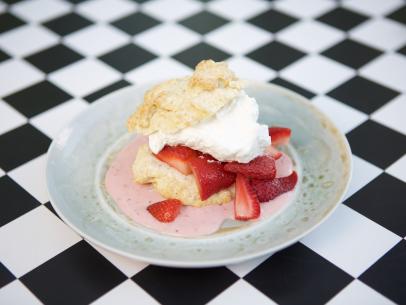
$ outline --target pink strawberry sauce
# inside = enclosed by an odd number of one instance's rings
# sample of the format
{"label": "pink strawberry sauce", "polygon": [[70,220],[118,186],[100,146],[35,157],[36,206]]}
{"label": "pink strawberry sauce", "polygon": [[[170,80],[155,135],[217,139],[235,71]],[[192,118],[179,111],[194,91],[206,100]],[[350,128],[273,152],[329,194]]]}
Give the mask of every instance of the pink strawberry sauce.
{"label": "pink strawberry sauce", "polygon": [[[162,223],[156,220],[147,210],[146,207],[152,203],[165,199],[155,191],[151,185],[144,185],[138,184],[133,181],[132,165],[136,156],[136,153],[140,145],[147,143],[147,137],[142,136],[138,136],[118,153],[115,157],[108,170],[105,177],[105,182],[106,190],[115,202],[123,214],[138,224],[164,234],[186,237],[193,237],[212,234],[219,230],[222,224],[225,219],[233,219],[233,202],[225,204],[208,206],[200,208],[188,206],[183,206],[180,214],[172,223]],[[267,218],[281,210],[293,198],[293,190],[280,196],[270,202],[261,204],[261,214],[260,219]],[[276,163],[278,177],[288,176],[292,170],[292,162],[288,156],[283,155]]]}

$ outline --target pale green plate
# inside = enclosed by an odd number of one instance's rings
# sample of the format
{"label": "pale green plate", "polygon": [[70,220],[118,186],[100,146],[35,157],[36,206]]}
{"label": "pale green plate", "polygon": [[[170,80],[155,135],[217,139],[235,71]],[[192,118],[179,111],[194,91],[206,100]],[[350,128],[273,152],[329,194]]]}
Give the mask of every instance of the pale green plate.
{"label": "pale green plate", "polygon": [[116,212],[103,193],[102,186],[103,166],[99,163],[115,143],[126,134],[125,123],[128,116],[142,100],[144,92],[152,85],[128,87],[111,94],[92,104],[89,109],[63,129],[52,143],[48,153],[47,176],[47,183],[52,205],[63,220],[86,239],[100,246],[128,257],[160,265],[182,267],[204,267],[230,264],[278,251],[294,243],[314,229],[330,215],[341,201],[347,189],[351,174],[351,154],[347,140],[326,116],[321,113],[304,98],[286,89],[271,84],[247,82],[246,90],[249,95],[255,97],[260,107],[260,121],[265,124],[286,126],[292,128],[293,134],[289,151],[297,166],[300,179],[294,201],[276,217],[221,234],[216,234],[207,237],[188,239],[163,235],[134,225]]}

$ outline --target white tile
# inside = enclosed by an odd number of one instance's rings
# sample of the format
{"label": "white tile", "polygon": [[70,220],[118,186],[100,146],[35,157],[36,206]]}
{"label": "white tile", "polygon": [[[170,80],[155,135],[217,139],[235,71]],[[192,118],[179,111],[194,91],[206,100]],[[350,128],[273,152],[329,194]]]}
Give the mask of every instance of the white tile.
{"label": "white tile", "polygon": [[362,112],[336,100],[327,96],[318,96],[312,100],[314,104],[334,122],[341,132],[347,133],[354,128],[362,123],[368,119],[368,115]]}
{"label": "white tile", "polygon": [[0,47],[7,52],[15,56],[20,56],[22,57],[36,52],[53,45],[58,42],[58,36],[47,29],[43,27],[34,25],[25,25],[12,30],[5,33],[0,36]]}
{"label": "white tile", "polygon": [[7,5],[3,2],[0,1],[0,11],[1,13],[6,11]]}
{"label": "white tile", "polygon": [[0,167],[0,177],[1,177],[5,175],[5,173]]}
{"label": "white tile", "polygon": [[399,179],[405,182],[406,182],[406,154],[394,163],[388,168],[387,167],[386,172]]}
{"label": "white tile", "polygon": [[35,198],[41,203],[45,203],[49,201],[49,197],[46,185],[46,177],[45,173],[46,165],[46,154],[44,154],[14,169],[8,173],[9,176],[27,191]]}
{"label": "white tile", "polygon": [[45,206],[41,206],[12,221],[0,228],[0,244],[8,246],[6,247],[0,247],[0,259],[5,266],[17,277],[21,276],[78,242],[81,238],[69,228],[45,207]]}
{"label": "white tile", "polygon": [[0,96],[6,96],[18,90],[22,89],[42,80],[44,78],[44,74],[37,69],[32,66],[24,61],[16,59],[8,60],[0,64]]}
{"label": "white tile", "polygon": [[379,0],[344,0],[342,4],[345,7],[358,12],[369,15],[385,15],[391,12],[403,4],[402,0],[383,0],[385,1]]}
{"label": "white tile", "polygon": [[140,261],[136,261],[133,259],[128,258],[111,252],[102,248],[91,243],[88,243],[94,248],[129,278],[133,276],[148,266],[148,264]]}
{"label": "white tile", "polygon": [[307,1],[299,0],[287,0],[285,1],[281,1],[275,2],[275,7],[279,10],[283,11],[289,14],[294,15],[301,18],[311,17],[315,17],[320,15],[328,11],[336,6],[335,1],[325,0],[305,0]]}
{"label": "white tile", "polygon": [[108,305],[112,304],[129,305],[137,304],[150,305],[158,305],[159,303],[149,295],[149,294],[130,279],[128,279],[92,303],[94,305]]}
{"label": "white tile", "polygon": [[160,55],[169,56],[174,54],[195,44],[200,41],[200,36],[194,32],[182,26],[177,24],[168,23],[164,23],[154,27],[134,37],[134,41],[139,45],[148,50],[152,52]]}
{"label": "white tile", "polygon": [[352,177],[348,190],[343,200],[345,200],[362,188],[378,176],[383,172],[383,170],[365,160],[358,157],[354,155],[352,155],[353,166],[353,170]]}
{"label": "white tile", "polygon": [[399,96],[376,111],[371,115],[372,119],[397,131],[406,135],[406,121],[403,114],[406,114],[406,94],[404,94]]}
{"label": "white tile", "polygon": [[268,81],[276,76],[276,72],[273,70],[257,62],[246,57],[240,56],[236,56],[227,60],[229,67],[238,77],[242,79],[264,81]]}
{"label": "white tile", "polygon": [[394,305],[394,303],[376,291],[366,285],[358,280],[356,279],[348,285],[330,300],[327,304],[330,305],[357,305],[361,304],[376,305]]}
{"label": "white tile", "polygon": [[66,102],[36,116],[31,119],[31,124],[38,128],[42,132],[51,138],[54,138],[62,128],[79,114],[86,109],[89,105],[88,103],[78,99]]}
{"label": "white tile", "polygon": [[350,37],[353,39],[376,48],[384,50],[395,50],[403,46],[406,42],[406,27],[398,22],[393,21],[389,19],[372,19],[368,21],[350,31]]}
{"label": "white tile", "polygon": [[276,303],[270,299],[261,292],[242,279],[240,279],[235,283],[231,286],[225,290],[208,303],[208,305],[220,305],[224,304],[243,305],[247,304],[264,305],[276,305]]}
{"label": "white tile", "polygon": [[95,59],[84,59],[59,70],[49,74],[49,79],[59,87],[75,96],[84,96],[117,81],[121,78],[121,74],[109,66]]}
{"label": "white tile", "polygon": [[203,8],[202,4],[197,1],[189,0],[153,0],[148,2],[143,5],[142,10],[154,17],[161,20],[168,21],[176,21],[185,18],[198,12]]}
{"label": "white tile", "polygon": [[406,91],[406,60],[405,56],[398,54],[394,53],[392,54],[387,54],[383,55],[372,61],[366,65],[360,70],[360,74],[370,79],[399,91]]}
{"label": "white tile", "polygon": [[27,0],[16,4],[11,7],[11,11],[16,15],[28,21],[35,22],[43,22],[52,18],[54,18],[69,12],[72,6],[67,2],[58,0]]}
{"label": "white tile", "polygon": [[231,20],[238,20],[247,19],[251,17],[259,14],[265,11],[269,8],[269,4],[265,1],[255,0],[216,0],[208,2],[208,10],[209,10],[219,15]]}
{"label": "white tile", "polygon": [[28,305],[38,305],[42,304],[32,293],[32,292],[27,289],[19,280],[15,280],[7,285],[0,289],[0,303],[5,305],[9,304]]}
{"label": "white tile", "polygon": [[249,260],[238,264],[228,265],[227,266],[228,270],[229,269],[242,278],[270,257],[272,256],[270,255],[266,255],[261,257]]}
{"label": "white tile", "polygon": [[343,32],[335,28],[329,26],[317,21],[311,20],[305,20],[288,27],[277,34],[278,40],[283,42],[298,49],[309,53],[312,52],[319,52],[332,46],[344,38],[345,36]]}
{"label": "white tile", "polygon": [[103,24],[95,24],[84,29],[73,33],[68,35],[64,38],[64,43],[68,46],[77,51],[88,56],[97,56],[117,48],[129,42],[131,38],[126,34],[111,26]]}
{"label": "white tile", "polygon": [[248,23],[242,22],[233,22],[219,28],[209,33],[205,39],[212,45],[232,54],[245,54],[271,41],[272,37],[272,34]]}
{"label": "white tile", "polygon": [[6,103],[4,101],[0,100],[0,134],[4,133],[19,126],[24,124],[27,120],[26,117],[21,114],[12,107]]}
{"label": "white tile", "polygon": [[186,76],[192,72],[190,68],[170,58],[157,58],[125,74],[125,79],[133,83],[146,83],[156,81],[160,79],[163,80],[173,78]]}
{"label": "white tile", "polygon": [[355,74],[354,70],[348,67],[327,58],[317,55],[308,56],[287,67],[287,68],[281,71],[281,76],[286,79],[314,92],[321,93],[325,93],[336,87],[350,78]]}
{"label": "white tile", "polygon": [[135,2],[128,0],[89,0],[78,5],[77,10],[83,15],[95,21],[100,21],[109,22],[119,18],[123,16],[128,15],[132,12],[136,10],[137,6]]}
{"label": "white tile", "polygon": [[371,220],[348,207],[344,205],[340,205],[330,218],[309,235],[302,239],[302,243],[310,248],[317,253],[342,269],[351,275],[355,277],[359,276],[401,240],[400,237]]}

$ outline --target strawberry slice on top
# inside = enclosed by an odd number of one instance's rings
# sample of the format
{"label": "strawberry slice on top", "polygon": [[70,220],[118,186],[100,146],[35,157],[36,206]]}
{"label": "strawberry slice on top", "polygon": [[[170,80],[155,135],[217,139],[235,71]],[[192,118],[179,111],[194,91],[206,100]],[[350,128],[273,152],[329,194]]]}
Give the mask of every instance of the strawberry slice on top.
{"label": "strawberry slice on top", "polygon": [[182,203],[180,200],[174,199],[168,199],[166,200],[154,203],[148,206],[147,209],[151,214],[154,218],[155,217],[158,221],[167,223],[169,222],[173,222],[179,214],[181,209]]}
{"label": "strawberry slice on top", "polygon": [[192,173],[192,171],[189,162],[190,159],[198,155],[197,151],[185,146],[170,146],[166,145],[159,153],[155,155],[159,160],[164,162],[173,167],[183,174],[188,175]]}
{"label": "strawberry slice on top", "polygon": [[294,170],[291,175],[286,177],[278,178],[271,180],[251,179],[251,185],[258,198],[259,202],[266,202],[270,200],[274,199],[278,196],[284,193],[292,190],[295,186],[298,180],[298,175]]}
{"label": "strawberry slice on top", "polygon": [[245,176],[250,178],[263,179],[274,179],[276,175],[276,171],[275,160],[269,155],[262,155],[264,156],[259,156],[247,163],[239,163],[234,161],[229,163],[225,164],[224,168],[226,171],[243,174]]}
{"label": "strawberry slice on top", "polygon": [[290,128],[280,127],[270,127],[268,130],[269,134],[271,137],[272,144],[273,146],[286,145],[288,144],[291,136],[291,130]]}
{"label": "strawberry slice on top", "polygon": [[241,174],[237,174],[236,183],[236,193],[234,203],[234,211],[236,220],[249,220],[258,218],[260,215],[260,205],[257,196],[254,191],[249,182],[248,178]]}
{"label": "strawberry slice on top", "polygon": [[215,159],[211,155],[203,154],[198,156],[194,157],[189,160],[190,165],[197,184],[201,200],[205,200],[211,196],[219,191],[232,185],[235,181],[235,174],[230,172],[225,171],[223,163]]}

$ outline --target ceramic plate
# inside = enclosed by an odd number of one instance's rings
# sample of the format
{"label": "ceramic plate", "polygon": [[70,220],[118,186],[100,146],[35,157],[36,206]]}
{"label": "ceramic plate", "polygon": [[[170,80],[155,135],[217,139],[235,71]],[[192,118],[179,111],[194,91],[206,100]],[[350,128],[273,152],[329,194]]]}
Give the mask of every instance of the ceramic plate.
{"label": "ceramic plate", "polygon": [[47,183],[52,205],[63,220],[87,240],[109,250],[131,258],[159,265],[182,267],[208,267],[235,263],[278,251],[294,243],[314,229],[330,215],[341,201],[346,191],[351,175],[351,154],[347,140],[327,117],[320,112],[307,100],[291,91],[274,85],[247,81],[246,90],[249,95],[256,98],[260,109],[260,122],[269,125],[289,126],[293,132],[288,151],[295,163],[300,178],[293,201],[279,214],[275,217],[208,236],[197,238],[183,238],[163,235],[136,225],[127,220],[115,207],[103,190],[103,175],[110,156],[128,141],[125,123],[129,115],[143,99],[143,94],[152,84],[124,88],[105,97],[94,103],[83,113],[62,130],[52,143],[48,153],[47,176]]}

